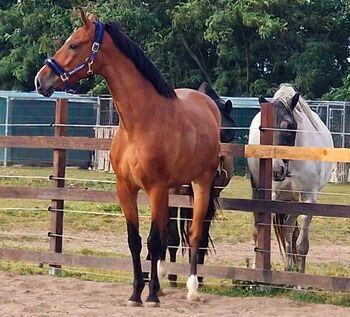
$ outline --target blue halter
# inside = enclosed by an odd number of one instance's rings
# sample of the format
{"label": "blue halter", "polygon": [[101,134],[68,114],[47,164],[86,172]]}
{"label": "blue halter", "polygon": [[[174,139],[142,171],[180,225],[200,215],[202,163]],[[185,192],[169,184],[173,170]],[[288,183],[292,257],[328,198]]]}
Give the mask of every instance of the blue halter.
{"label": "blue halter", "polygon": [[63,67],[57,63],[56,59],[51,58],[47,58],[43,63],[49,66],[54,73],[59,76],[65,85],[67,80],[68,82],[69,77],[84,68],[88,66],[87,74],[89,77],[93,75],[92,66],[94,62],[97,52],[98,52],[103,39],[104,31],[104,24],[100,22],[95,22],[95,32],[94,41],[91,48],[91,52],[87,59],[82,63],[72,69],[66,72]]}

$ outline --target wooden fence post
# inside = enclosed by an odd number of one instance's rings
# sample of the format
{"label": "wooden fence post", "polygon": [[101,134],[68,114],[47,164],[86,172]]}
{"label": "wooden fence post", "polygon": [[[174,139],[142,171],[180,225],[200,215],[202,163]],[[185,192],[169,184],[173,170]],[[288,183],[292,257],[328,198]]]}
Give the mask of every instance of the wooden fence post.
{"label": "wooden fence post", "polygon": [[[257,213],[257,228],[258,232],[256,254],[256,268],[270,270],[271,268],[271,225],[271,213],[267,212],[265,213]],[[259,159],[259,181],[258,188],[261,189],[258,193],[259,199],[271,200],[272,174],[272,159]],[[261,106],[261,119],[260,142],[261,145],[269,145],[273,144],[273,130],[264,130],[264,128],[274,128],[274,117],[275,113],[272,103],[263,103]],[[259,225],[260,222],[263,225]]]}
{"label": "wooden fence post", "polygon": [[[51,205],[50,248],[50,252],[62,253],[63,218],[64,200],[52,200]],[[65,178],[66,156],[66,150],[62,149],[53,149],[53,186],[57,188],[65,188],[65,183],[64,179],[54,179],[57,178]],[[54,136],[59,137],[66,136],[67,132],[67,126],[60,126],[60,124],[68,124],[68,101],[64,99],[58,99],[56,103],[55,124],[59,125],[54,127]],[[54,265],[49,266],[49,274],[56,275],[60,270],[60,266]]]}

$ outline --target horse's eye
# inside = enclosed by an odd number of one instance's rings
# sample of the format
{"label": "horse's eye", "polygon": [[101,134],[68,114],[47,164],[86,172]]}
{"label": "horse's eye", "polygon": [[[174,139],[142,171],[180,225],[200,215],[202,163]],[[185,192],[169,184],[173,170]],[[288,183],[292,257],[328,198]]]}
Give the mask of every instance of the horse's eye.
{"label": "horse's eye", "polygon": [[75,44],[73,43],[69,45],[69,49],[70,49],[74,50],[78,48],[78,44]]}

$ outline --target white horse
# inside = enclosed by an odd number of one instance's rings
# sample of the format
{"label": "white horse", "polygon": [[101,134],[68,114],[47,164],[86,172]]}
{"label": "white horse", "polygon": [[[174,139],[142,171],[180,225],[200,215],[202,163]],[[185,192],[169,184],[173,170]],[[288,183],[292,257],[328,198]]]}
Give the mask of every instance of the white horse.
{"label": "white horse", "polygon": [[[305,100],[289,85],[283,84],[273,97],[273,104],[276,110],[275,123],[274,127],[279,130],[274,131],[274,145],[284,145],[300,147],[334,147],[330,132],[316,113],[312,111]],[[272,192],[272,200],[293,201],[311,203],[316,203],[318,193],[331,178],[332,168],[332,162],[310,161],[273,159],[272,169],[273,173]],[[275,230],[280,250],[285,262],[285,270],[294,270],[297,258],[301,258],[300,272],[305,272],[305,261],[309,248],[309,228],[313,216],[300,215],[300,230],[296,228],[298,215],[290,214],[276,214],[274,218]],[[249,158],[248,165],[251,175],[253,198],[257,197],[256,187],[259,181],[259,159]],[[254,118],[251,124],[249,134],[249,144],[260,144],[260,130],[261,115],[260,111]],[[257,224],[255,220],[255,225],[253,237],[256,245]],[[260,104],[267,101],[261,96],[259,100]]]}

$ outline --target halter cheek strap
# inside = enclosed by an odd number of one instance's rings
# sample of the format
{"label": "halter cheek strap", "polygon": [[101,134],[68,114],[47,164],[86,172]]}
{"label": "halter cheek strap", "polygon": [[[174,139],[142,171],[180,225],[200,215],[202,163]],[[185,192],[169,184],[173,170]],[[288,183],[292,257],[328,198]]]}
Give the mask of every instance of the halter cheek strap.
{"label": "halter cheek strap", "polygon": [[98,52],[103,39],[104,31],[104,24],[100,22],[95,22],[95,30],[94,41],[91,48],[91,51],[87,59],[82,63],[72,69],[66,72],[63,67],[53,58],[47,58],[44,63],[45,64],[50,67],[50,68],[65,84],[67,80],[68,82],[69,77],[84,68],[88,67],[87,73],[88,77],[93,75],[92,66],[95,60],[96,56]]}

